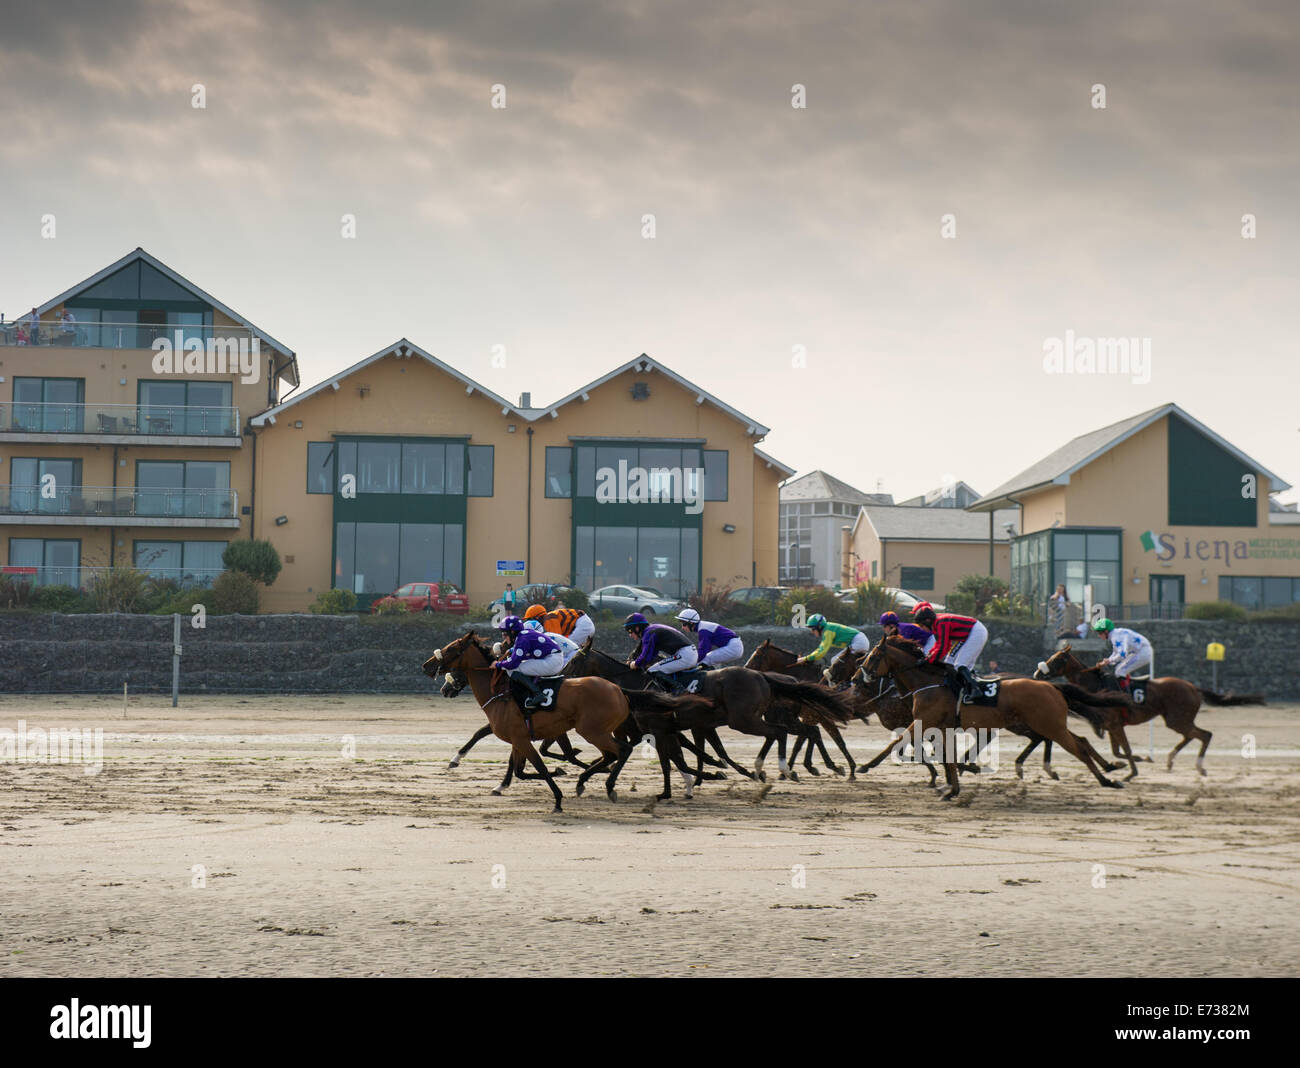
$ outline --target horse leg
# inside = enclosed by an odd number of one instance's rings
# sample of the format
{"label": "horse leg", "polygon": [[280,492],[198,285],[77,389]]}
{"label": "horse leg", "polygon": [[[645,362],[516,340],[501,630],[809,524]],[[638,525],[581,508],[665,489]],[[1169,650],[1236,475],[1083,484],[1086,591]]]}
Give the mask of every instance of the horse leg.
{"label": "horse leg", "polygon": [[[910,726],[899,737],[892,739],[878,754],[865,764],[857,768],[858,774],[865,774],[880,764],[892,753],[896,751],[901,755],[905,750],[910,738]],[[924,758],[924,753],[919,753],[922,763],[929,763]]]}
{"label": "horse leg", "polygon": [[1127,759],[1131,771],[1124,781],[1130,781],[1137,776],[1138,771],[1125,730],[1122,725],[1117,725],[1110,729],[1113,750],[1123,750],[1117,754],[1123,759]]}
{"label": "horse leg", "polygon": [[448,766],[449,770],[457,768],[465,755],[480,741],[492,732],[491,724],[485,724],[460,748]]}
{"label": "horse leg", "polygon": [[1071,733],[1063,723],[1059,725],[1059,730],[1045,736],[1052,737],[1070,753],[1085,764],[1103,786],[1111,788],[1121,788],[1123,784],[1107,779],[1094,760],[1087,740]]}
{"label": "horse leg", "polygon": [[554,813],[562,813],[562,794],[550,773],[544,761],[529,740],[521,740],[514,743],[513,757],[521,766],[521,778],[523,760],[527,759],[534,767],[540,776],[545,779],[552,792],[554,799]]}
{"label": "horse leg", "polygon": [[[828,724],[826,729],[833,741],[846,759],[848,770],[848,778],[852,781],[855,777],[855,763],[847,747],[842,734],[836,726]],[[845,772],[830,760],[823,744],[822,751],[823,758],[834,774],[842,777]]]}
{"label": "horse leg", "polygon": [[[573,764],[585,770],[590,767],[590,764],[582,762],[578,757],[579,750],[573,747],[567,732],[552,741],[558,741],[561,751],[561,759]],[[549,741],[543,744],[541,751],[542,756],[553,756],[556,754],[548,754],[546,747],[552,743]]]}
{"label": "horse leg", "polygon": [[510,786],[515,773],[516,761],[512,750],[504,777],[498,787],[491,791],[493,796],[502,796],[505,790]]}
{"label": "horse leg", "polygon": [[762,780],[764,776],[761,769],[767,754],[771,748],[775,741],[775,737],[766,737],[757,755],[754,769],[756,777]]}
{"label": "horse leg", "polygon": [[727,765],[731,767],[744,777],[751,779],[760,778],[747,769],[737,764],[727,753],[717,733],[716,728],[708,728],[707,737],[709,742]]}
{"label": "horse leg", "polygon": [[956,765],[945,760],[944,769],[947,787],[940,795],[940,800],[947,801],[956,798],[960,792],[960,781]]}
{"label": "horse leg", "polygon": [[[1028,744],[1015,760],[1015,769],[1017,778],[1023,779],[1024,775],[1023,768],[1023,764],[1026,759],[1041,742],[1045,741],[1042,736],[1034,735]],[[1045,770],[1047,766],[1045,756]]]}
{"label": "horse leg", "polygon": [[1193,730],[1197,736],[1201,741],[1201,747],[1196,759],[1196,765],[1199,772],[1202,776],[1206,776],[1207,773],[1204,767],[1204,759],[1210,742],[1212,738],[1212,732],[1197,727],[1193,724]]}

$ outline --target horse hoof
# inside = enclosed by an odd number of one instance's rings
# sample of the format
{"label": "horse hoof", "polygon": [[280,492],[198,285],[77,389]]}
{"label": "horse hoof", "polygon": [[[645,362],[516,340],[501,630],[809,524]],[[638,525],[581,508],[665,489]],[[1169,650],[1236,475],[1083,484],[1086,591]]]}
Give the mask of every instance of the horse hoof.
{"label": "horse hoof", "polygon": [[940,800],[945,801],[953,800],[957,795],[956,791],[950,789],[944,791],[940,796]]}
{"label": "horse hoof", "polygon": [[490,795],[499,797],[502,796],[502,791],[499,789],[493,789]]}
{"label": "horse hoof", "polygon": [[753,777],[757,779],[757,781],[766,783],[767,777],[765,772],[760,771],[755,773]]}
{"label": "horse hoof", "polygon": [[452,760],[448,766],[448,770],[452,770],[456,769],[459,765],[459,760]]}
{"label": "horse hoof", "polygon": [[870,769],[865,765],[863,766],[859,766],[856,768],[856,772],[863,775],[868,774]]}
{"label": "horse hoof", "polygon": [[560,805],[556,804],[553,809],[553,814],[562,814],[562,809]]}
{"label": "horse hoof", "polygon": [[1022,766],[1016,763],[1015,767],[1016,775],[1018,779],[1023,779],[1024,775]]}
{"label": "horse hoof", "polygon": [[585,784],[579,784],[576,788],[575,795],[581,797],[585,791]]}
{"label": "horse hoof", "polygon": [[607,795],[611,803],[618,803],[618,798],[616,792],[612,790],[607,791]]}
{"label": "horse hoof", "polygon": [[1207,771],[1203,768],[1198,768],[1199,774],[1202,776],[1207,776]]}
{"label": "horse hoof", "polygon": [[1060,781],[1060,777],[1059,774],[1049,769],[1046,773],[1051,780],[1056,781]]}
{"label": "horse hoof", "polygon": [[805,768],[807,774],[814,776],[820,776],[820,771],[814,767],[809,766]]}

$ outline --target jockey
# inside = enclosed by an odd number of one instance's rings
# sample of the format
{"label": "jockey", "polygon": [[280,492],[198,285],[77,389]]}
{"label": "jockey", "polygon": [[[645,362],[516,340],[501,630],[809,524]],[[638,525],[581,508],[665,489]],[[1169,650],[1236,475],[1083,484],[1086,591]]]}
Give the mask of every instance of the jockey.
{"label": "jockey", "polygon": [[542,605],[531,605],[524,614],[524,620],[539,620],[544,631],[553,635],[558,634],[570,639],[575,645],[580,646],[594,635],[595,623],[587,613],[577,609],[561,608],[548,612]]}
{"label": "jockey", "polygon": [[552,637],[542,632],[525,627],[523,621],[515,616],[506,616],[497,627],[500,631],[514,638],[514,644],[507,654],[492,665],[507,672],[511,678],[522,682],[530,694],[525,702],[525,710],[537,709],[542,697],[537,678],[556,675],[563,668],[564,652]]}
{"label": "jockey", "polygon": [[564,666],[566,667],[573,658],[580,651],[580,647],[574,641],[560,633],[545,632],[543,621],[535,617],[530,619],[525,618],[523,624],[525,628],[539,633],[543,633],[560,647],[564,654]]}
{"label": "jockey", "polygon": [[870,643],[864,634],[855,628],[827,621],[824,615],[815,612],[807,621],[806,626],[819,641],[817,648],[796,660],[795,664],[801,664],[822,659],[833,648],[842,647],[837,655],[831,660],[832,665],[839,660],[846,648],[856,653],[864,653],[870,650]]}
{"label": "jockey", "polygon": [[976,688],[972,669],[988,638],[987,629],[976,619],[949,613],[937,614],[929,602],[922,602],[913,609],[913,617],[919,625],[931,631],[932,636],[924,650],[927,661],[933,663],[942,662],[954,667],[962,682],[966,695],[971,696]]}
{"label": "jockey", "polygon": [[[624,629],[641,643],[639,654],[628,662],[633,666],[661,676],[673,692],[681,692],[683,687],[671,676],[696,667],[698,658],[695,646],[679,630],[663,624],[649,624],[644,615],[638,612],[628,616],[624,623]],[[653,662],[658,655],[665,658],[657,663]]]}
{"label": "jockey", "polygon": [[1113,648],[1112,654],[1101,663],[1113,666],[1114,674],[1122,689],[1128,690],[1130,682],[1130,677],[1136,669],[1145,668],[1149,675],[1152,665],[1153,649],[1147,638],[1137,632],[1126,628],[1117,628],[1109,618],[1102,618],[1094,624],[1093,629],[1109,640]]}
{"label": "jockey", "polygon": [[907,622],[901,622],[897,614],[892,611],[887,611],[880,616],[879,622],[883,629],[886,637],[897,635],[915,642],[924,649],[933,639],[931,632],[923,627]]}
{"label": "jockey", "polygon": [[743,644],[739,636],[729,629],[715,622],[703,621],[697,611],[689,607],[682,610],[676,617],[685,631],[698,633],[697,657],[700,664],[705,667],[718,667],[731,662],[740,660],[744,654]]}

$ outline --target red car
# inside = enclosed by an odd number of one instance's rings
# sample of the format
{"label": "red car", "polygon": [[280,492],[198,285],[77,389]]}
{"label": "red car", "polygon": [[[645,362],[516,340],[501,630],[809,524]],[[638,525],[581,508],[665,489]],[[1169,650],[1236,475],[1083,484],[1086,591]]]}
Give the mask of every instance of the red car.
{"label": "red car", "polygon": [[[456,585],[448,582],[438,583],[427,582],[405,584],[388,597],[403,602],[411,612],[440,612],[458,614],[467,614],[469,610],[468,596]],[[372,605],[371,612],[375,611],[376,606]]]}

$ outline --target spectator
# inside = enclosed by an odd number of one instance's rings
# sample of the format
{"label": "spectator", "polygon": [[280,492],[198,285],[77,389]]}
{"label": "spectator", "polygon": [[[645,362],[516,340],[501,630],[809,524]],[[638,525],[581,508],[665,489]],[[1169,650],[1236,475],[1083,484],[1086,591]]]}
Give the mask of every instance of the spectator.
{"label": "spectator", "polygon": [[76,320],[72,313],[65,307],[62,311],[60,317],[60,322],[62,326],[61,335],[61,340],[66,344],[71,346],[76,344]]}
{"label": "spectator", "polygon": [[503,607],[507,615],[515,615],[516,602],[517,596],[512,584],[508,582],[502,596],[502,601]]}
{"label": "spectator", "polygon": [[1057,638],[1070,637],[1070,633],[1067,623],[1067,615],[1070,603],[1064,583],[1059,583],[1049,601],[1052,623]]}
{"label": "spectator", "polygon": [[34,306],[25,318],[28,330],[28,343],[32,345],[38,345],[40,342],[40,319],[36,308]]}

